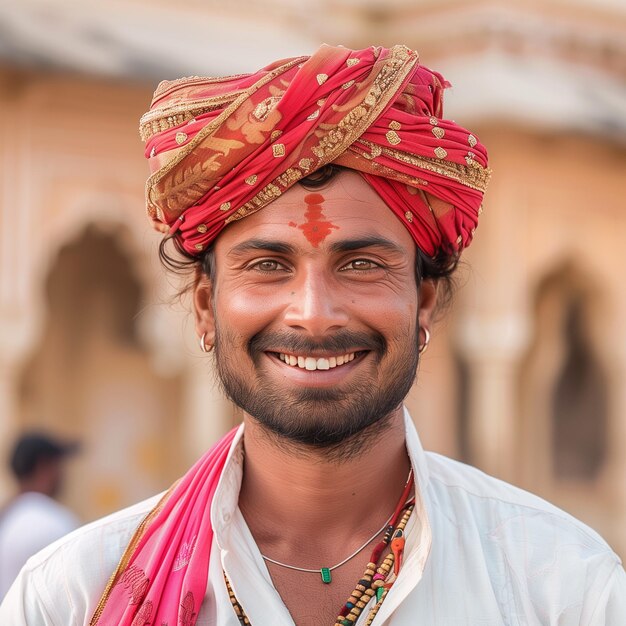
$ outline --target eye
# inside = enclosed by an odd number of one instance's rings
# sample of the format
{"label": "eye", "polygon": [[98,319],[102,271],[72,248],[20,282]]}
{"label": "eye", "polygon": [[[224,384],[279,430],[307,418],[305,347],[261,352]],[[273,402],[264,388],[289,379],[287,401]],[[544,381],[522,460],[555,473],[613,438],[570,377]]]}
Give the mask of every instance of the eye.
{"label": "eye", "polygon": [[381,269],[381,265],[371,260],[367,259],[355,259],[346,264],[340,268],[340,271],[350,271],[348,270],[357,271],[365,271],[377,269]]}
{"label": "eye", "polygon": [[249,268],[255,270],[265,273],[270,273],[282,270],[286,270],[285,266],[279,262],[275,260],[269,259],[266,259],[255,262]]}

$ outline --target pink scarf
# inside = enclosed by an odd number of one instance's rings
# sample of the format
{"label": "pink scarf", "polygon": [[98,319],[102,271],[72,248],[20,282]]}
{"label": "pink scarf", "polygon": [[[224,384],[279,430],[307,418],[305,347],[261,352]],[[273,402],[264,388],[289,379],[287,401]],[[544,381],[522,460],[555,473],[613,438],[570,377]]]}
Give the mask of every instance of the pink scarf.
{"label": "pink scarf", "polygon": [[148,624],[167,624],[179,626],[192,626],[196,621],[206,590],[213,533],[210,516],[212,501],[228,454],[237,429],[233,429],[207,452],[166,494],[141,523],[130,542],[93,615],[90,626],[144,626]]}

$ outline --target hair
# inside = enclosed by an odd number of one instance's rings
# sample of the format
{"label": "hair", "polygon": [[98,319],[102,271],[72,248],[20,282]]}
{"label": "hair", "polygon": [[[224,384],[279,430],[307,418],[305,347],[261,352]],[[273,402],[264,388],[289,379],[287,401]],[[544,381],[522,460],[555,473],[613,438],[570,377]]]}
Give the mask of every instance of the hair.
{"label": "hair", "polygon": [[[189,279],[177,295],[182,296],[193,288],[199,274],[203,274],[213,281],[215,277],[215,257],[212,243],[200,257],[194,256],[184,249],[180,240],[176,235],[168,235],[161,240],[159,247],[159,257],[162,264],[166,269],[180,276],[193,274],[193,278]],[[427,255],[416,245],[416,255],[415,274],[417,287],[425,280],[434,280],[438,285],[438,311],[445,310],[450,304],[454,296],[455,286],[453,275],[459,263],[460,258],[459,254],[446,254],[440,251],[434,258]],[[297,182],[306,189],[312,190],[323,187],[340,172],[349,169],[332,163],[324,166]],[[174,247],[174,255],[169,249],[170,245]]]}

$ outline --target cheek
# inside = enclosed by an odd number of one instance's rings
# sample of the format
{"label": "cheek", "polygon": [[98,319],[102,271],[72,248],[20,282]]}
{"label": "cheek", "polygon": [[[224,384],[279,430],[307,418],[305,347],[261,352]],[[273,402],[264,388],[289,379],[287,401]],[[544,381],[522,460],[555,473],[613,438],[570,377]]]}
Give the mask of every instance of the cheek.
{"label": "cheek", "polygon": [[264,328],[274,320],[281,309],[281,306],[275,293],[258,293],[248,288],[232,289],[221,291],[217,300],[217,319],[223,328],[228,327],[232,335],[236,336],[249,337]]}
{"label": "cheek", "polygon": [[390,340],[400,342],[413,341],[417,330],[418,310],[417,298],[411,298],[406,295],[391,293],[386,298],[370,298],[362,308],[370,325],[375,328]]}

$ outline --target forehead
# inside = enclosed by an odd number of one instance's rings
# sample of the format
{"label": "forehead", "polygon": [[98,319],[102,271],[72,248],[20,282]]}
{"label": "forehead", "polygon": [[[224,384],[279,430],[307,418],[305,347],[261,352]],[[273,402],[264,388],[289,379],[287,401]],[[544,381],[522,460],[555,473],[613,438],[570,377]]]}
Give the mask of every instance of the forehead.
{"label": "forehead", "polygon": [[415,245],[410,234],[381,198],[358,173],[350,171],[340,171],[326,185],[312,190],[296,184],[268,206],[245,218],[230,225],[217,239],[216,248],[226,251],[246,239],[257,238],[285,241],[302,248],[323,248],[333,242],[352,238],[383,237],[404,248],[409,252],[414,250]]}

